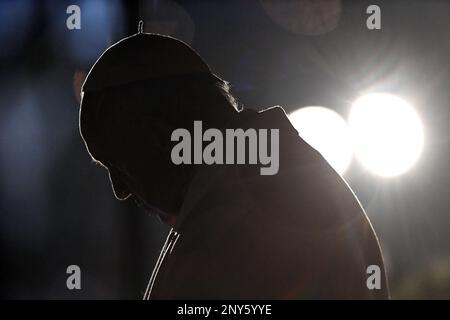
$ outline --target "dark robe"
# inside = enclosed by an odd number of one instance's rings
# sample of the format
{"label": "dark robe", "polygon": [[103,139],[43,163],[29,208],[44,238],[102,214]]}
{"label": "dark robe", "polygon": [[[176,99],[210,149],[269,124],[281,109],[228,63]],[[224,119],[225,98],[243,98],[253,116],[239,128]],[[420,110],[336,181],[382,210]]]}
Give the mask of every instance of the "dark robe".
{"label": "dark robe", "polygon": [[[366,214],[352,191],[342,178],[315,149],[302,140],[287,118],[282,108],[277,107],[258,113],[251,110],[240,112],[239,120],[226,128],[252,128],[279,129],[279,172],[274,175],[260,175],[260,165],[219,165],[201,166],[190,186],[176,224],[170,233],[153,272],[144,299],[384,299],[389,298],[383,261],[377,238]],[[369,265],[378,265],[381,271],[381,289],[369,290],[366,283],[370,275],[366,272]]]}

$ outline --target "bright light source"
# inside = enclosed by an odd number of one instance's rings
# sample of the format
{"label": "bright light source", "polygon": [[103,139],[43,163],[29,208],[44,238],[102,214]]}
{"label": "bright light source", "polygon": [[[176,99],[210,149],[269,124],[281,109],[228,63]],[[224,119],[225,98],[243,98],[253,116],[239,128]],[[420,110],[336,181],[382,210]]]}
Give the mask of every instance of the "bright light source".
{"label": "bright light source", "polygon": [[424,137],[422,124],[417,114],[411,105],[404,100],[394,95],[383,93],[373,93],[362,96],[354,102],[349,118],[349,124],[354,142],[354,149],[357,157],[367,169],[375,174],[385,177],[391,177],[401,175],[410,169],[415,163],[419,157],[423,147]]}
{"label": "bright light source", "polygon": [[324,107],[305,107],[290,113],[289,118],[293,125],[297,130],[302,138],[313,147],[318,150],[336,171],[343,174],[350,165],[352,158],[352,147],[350,133],[345,120],[336,112]]}

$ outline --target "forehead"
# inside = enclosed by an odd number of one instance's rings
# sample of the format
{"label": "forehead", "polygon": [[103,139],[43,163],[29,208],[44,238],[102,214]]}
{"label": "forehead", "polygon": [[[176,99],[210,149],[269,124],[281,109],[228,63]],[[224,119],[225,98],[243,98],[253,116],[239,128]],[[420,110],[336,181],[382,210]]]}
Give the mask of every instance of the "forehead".
{"label": "forehead", "polygon": [[103,95],[88,93],[83,93],[80,109],[79,127],[81,136],[89,153],[94,161],[95,162],[99,162],[105,166],[108,161],[108,152],[107,139],[104,138],[105,123],[105,116],[107,115],[102,114],[102,105]]}
{"label": "forehead", "polygon": [[[124,164],[137,161],[137,158],[146,158],[158,156],[156,153],[155,146],[160,146],[162,141],[166,142],[170,142],[170,135],[172,127],[161,123],[157,117],[153,114],[152,109],[147,104],[147,99],[140,101],[126,99],[108,91],[102,92],[87,92],[83,97],[80,114],[80,131],[88,151],[94,160],[106,166],[112,163],[115,165]],[[140,103],[145,104],[145,108],[141,108]]]}

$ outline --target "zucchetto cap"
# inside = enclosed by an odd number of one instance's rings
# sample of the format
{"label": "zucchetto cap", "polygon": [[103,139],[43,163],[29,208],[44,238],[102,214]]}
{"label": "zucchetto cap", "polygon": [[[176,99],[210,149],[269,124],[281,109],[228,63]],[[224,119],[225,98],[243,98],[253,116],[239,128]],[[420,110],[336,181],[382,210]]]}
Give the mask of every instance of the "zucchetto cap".
{"label": "zucchetto cap", "polygon": [[89,92],[96,91],[111,87],[127,84],[136,81],[163,78],[174,76],[181,76],[193,74],[211,74],[210,68],[197,53],[193,49],[183,42],[172,37],[155,34],[141,32],[123,39],[106,49],[90,70],[82,87],[82,92]]}

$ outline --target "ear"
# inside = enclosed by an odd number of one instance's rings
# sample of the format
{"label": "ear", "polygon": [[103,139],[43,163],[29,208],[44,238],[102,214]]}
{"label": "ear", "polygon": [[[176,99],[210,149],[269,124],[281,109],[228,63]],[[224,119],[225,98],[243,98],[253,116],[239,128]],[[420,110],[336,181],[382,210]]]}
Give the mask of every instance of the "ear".
{"label": "ear", "polygon": [[147,142],[152,146],[156,146],[156,147],[165,149],[169,147],[171,143],[171,134],[176,128],[165,121],[152,118],[154,119],[149,119],[145,123],[147,132],[146,136],[148,140]]}
{"label": "ear", "polygon": [[122,180],[121,175],[116,172],[115,169],[108,169],[110,181],[111,181],[111,185],[115,196],[118,200],[125,200],[131,196],[131,193],[127,185],[123,179]]}

